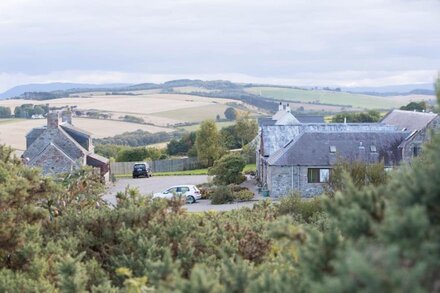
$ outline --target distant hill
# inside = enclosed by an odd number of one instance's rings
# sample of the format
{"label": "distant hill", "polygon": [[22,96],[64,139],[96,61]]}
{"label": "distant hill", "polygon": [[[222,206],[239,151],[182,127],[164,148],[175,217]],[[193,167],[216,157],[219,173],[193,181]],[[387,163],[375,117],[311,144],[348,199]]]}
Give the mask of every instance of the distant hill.
{"label": "distant hill", "polygon": [[433,83],[428,83],[426,84],[412,84],[391,86],[375,87],[350,87],[342,88],[343,91],[347,92],[363,94],[381,96],[409,95],[435,95]]}
{"label": "distant hill", "polygon": [[21,95],[27,92],[42,92],[63,91],[75,89],[89,89],[106,88],[110,89],[129,86],[129,84],[94,84],[72,83],[62,83],[56,82],[58,83],[52,83],[30,84],[20,85],[12,88],[8,90],[3,93],[0,93],[0,99],[22,96]]}

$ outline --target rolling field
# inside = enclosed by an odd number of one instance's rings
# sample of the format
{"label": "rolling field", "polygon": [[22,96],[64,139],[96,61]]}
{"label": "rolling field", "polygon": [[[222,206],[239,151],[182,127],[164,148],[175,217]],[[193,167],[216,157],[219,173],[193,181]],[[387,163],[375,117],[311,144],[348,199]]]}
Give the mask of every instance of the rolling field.
{"label": "rolling field", "polygon": [[203,97],[180,94],[170,94],[144,93],[141,91],[139,95],[107,95],[97,92],[76,94],[71,97],[44,101],[26,100],[0,100],[0,106],[9,106],[13,112],[15,107],[26,103],[35,104],[44,104],[48,103],[52,107],[76,106],[78,110],[89,111],[93,110],[112,114],[112,119],[119,119],[120,116],[131,115],[142,118],[147,122],[158,126],[167,127],[175,124],[187,122],[198,122],[207,119],[215,119],[217,114],[223,115],[227,103],[236,102],[228,99],[212,98]]}
{"label": "rolling field", "polygon": [[[154,133],[162,131],[171,132],[173,129],[125,122],[120,121],[104,120],[81,118],[74,117],[73,121],[74,125],[93,134],[93,137],[100,138],[112,136],[129,131],[134,131],[139,129]],[[0,119],[0,144],[7,144],[20,151],[24,150],[26,145],[25,136],[32,128],[39,127],[46,125],[46,119],[29,119],[25,120],[21,119],[8,119],[8,123],[3,123]]]}
{"label": "rolling field", "polygon": [[[0,106],[8,106],[13,111],[15,107],[24,104],[48,104],[52,107],[59,108],[69,106],[84,112],[93,111],[111,114],[111,120],[82,118],[74,117],[73,124],[78,127],[92,133],[95,138],[111,137],[126,132],[131,132],[139,129],[153,133],[164,131],[168,132],[177,130],[176,125],[189,122],[196,123],[208,119],[215,120],[217,115],[223,116],[228,103],[237,102],[229,99],[211,98],[178,94],[159,94],[154,91],[140,91],[133,95],[107,95],[101,92],[94,92],[75,94],[68,98],[41,101],[16,99],[12,100],[0,100]],[[1,119],[0,124],[0,143],[8,144],[19,151],[25,149],[25,136],[32,128],[46,125],[46,119]],[[142,118],[147,124],[141,124],[126,122],[119,120],[126,115],[130,115]],[[199,125],[195,125],[188,128],[197,129]],[[256,110],[250,109],[253,114]]]}
{"label": "rolling field", "polygon": [[[235,124],[235,121],[226,121],[222,122],[216,122],[217,128],[218,129],[219,129],[230,126]],[[185,130],[190,132],[192,131],[196,131],[199,129],[200,125],[201,124],[195,124],[197,125],[192,125],[188,126],[178,127],[180,129]]]}
{"label": "rolling field", "polygon": [[304,102],[316,102],[335,105],[351,105],[356,108],[369,109],[386,109],[397,108],[410,102],[411,101],[416,101],[424,99],[433,99],[433,96],[400,96],[382,97],[333,91],[315,90],[304,90],[287,88],[267,87],[252,87],[245,90],[249,92],[258,95],[260,94],[265,97],[275,99],[279,99]]}

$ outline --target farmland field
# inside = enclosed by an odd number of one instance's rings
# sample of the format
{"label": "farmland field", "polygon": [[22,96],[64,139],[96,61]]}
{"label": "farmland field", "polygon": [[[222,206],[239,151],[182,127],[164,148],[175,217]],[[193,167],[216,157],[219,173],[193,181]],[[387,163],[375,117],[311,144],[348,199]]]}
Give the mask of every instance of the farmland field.
{"label": "farmland field", "polygon": [[432,96],[424,96],[420,95],[416,96],[411,95],[405,96],[397,96],[383,97],[349,93],[332,91],[316,90],[305,90],[289,88],[265,87],[252,87],[245,90],[249,92],[258,95],[260,94],[267,98],[288,100],[302,102],[316,102],[334,105],[350,105],[356,108],[373,109],[386,109],[397,108],[410,102],[411,101],[418,101],[424,99],[428,100],[435,98]]}
{"label": "farmland field", "polygon": [[111,114],[113,119],[117,119],[122,116],[131,115],[143,118],[146,122],[161,126],[171,126],[174,124],[188,122],[199,122],[207,118],[215,119],[217,114],[223,115],[227,103],[237,102],[229,99],[211,98],[187,95],[183,94],[161,94],[153,93],[134,95],[105,95],[105,93],[94,92],[92,93],[85,93],[75,94],[71,97],[44,101],[26,100],[17,99],[13,100],[0,100],[0,106],[9,106],[13,112],[15,107],[26,103],[33,104],[44,104],[49,103],[51,107],[76,106],[78,110],[87,111],[96,111],[105,112]]}
{"label": "farmland field", "polygon": [[[119,121],[78,118],[75,117],[73,121],[74,125],[93,134],[93,137],[100,138],[112,136],[129,131],[134,131],[138,129],[154,133],[162,131],[168,132],[174,130],[169,128],[164,128],[147,125],[131,123]],[[32,128],[39,127],[46,125],[46,119],[30,119],[26,120],[18,119],[9,120],[8,123],[2,123],[0,119],[0,144],[7,144],[18,150],[24,151],[25,147],[25,136]]]}
{"label": "farmland field", "polygon": [[[225,121],[223,122],[216,122],[217,129],[219,129],[230,126],[235,124],[235,121]],[[180,127],[177,128],[182,129],[188,131],[196,131],[199,129],[200,125],[201,124],[195,124],[197,125],[193,125]]]}

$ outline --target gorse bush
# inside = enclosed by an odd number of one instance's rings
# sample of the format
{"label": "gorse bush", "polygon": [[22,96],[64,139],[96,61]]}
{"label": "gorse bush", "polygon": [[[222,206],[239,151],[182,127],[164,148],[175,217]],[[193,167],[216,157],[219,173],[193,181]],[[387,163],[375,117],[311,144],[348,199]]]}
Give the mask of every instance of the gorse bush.
{"label": "gorse bush", "polygon": [[217,186],[210,194],[209,198],[211,199],[211,203],[215,205],[220,204],[230,203],[234,201],[234,196],[232,191],[230,187],[226,186],[222,185],[224,186]]}
{"label": "gorse bush", "polygon": [[[180,201],[169,201],[142,196],[134,189],[119,194],[117,206],[111,208],[100,201],[101,187],[86,170],[75,175],[53,180],[42,177],[39,171],[24,167],[8,148],[0,147],[0,292],[189,292],[437,292],[440,275],[440,137],[436,136],[424,150],[420,160],[391,173],[386,184],[368,184],[359,186],[347,175],[343,187],[331,197],[304,200],[294,196],[283,199],[276,205],[264,200],[251,207],[227,212],[187,213]],[[218,195],[233,201],[233,193],[229,187],[219,187]]]}

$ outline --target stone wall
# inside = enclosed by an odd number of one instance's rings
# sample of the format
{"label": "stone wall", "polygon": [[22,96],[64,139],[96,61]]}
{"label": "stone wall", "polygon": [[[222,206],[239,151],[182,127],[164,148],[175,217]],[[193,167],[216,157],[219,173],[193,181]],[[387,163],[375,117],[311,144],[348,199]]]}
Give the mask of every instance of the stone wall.
{"label": "stone wall", "polygon": [[292,166],[269,166],[268,169],[267,186],[269,190],[271,197],[282,197],[290,194],[294,192],[299,192],[302,197],[310,197],[321,194],[324,190],[325,183],[308,183],[307,172],[308,174],[308,167]]}

